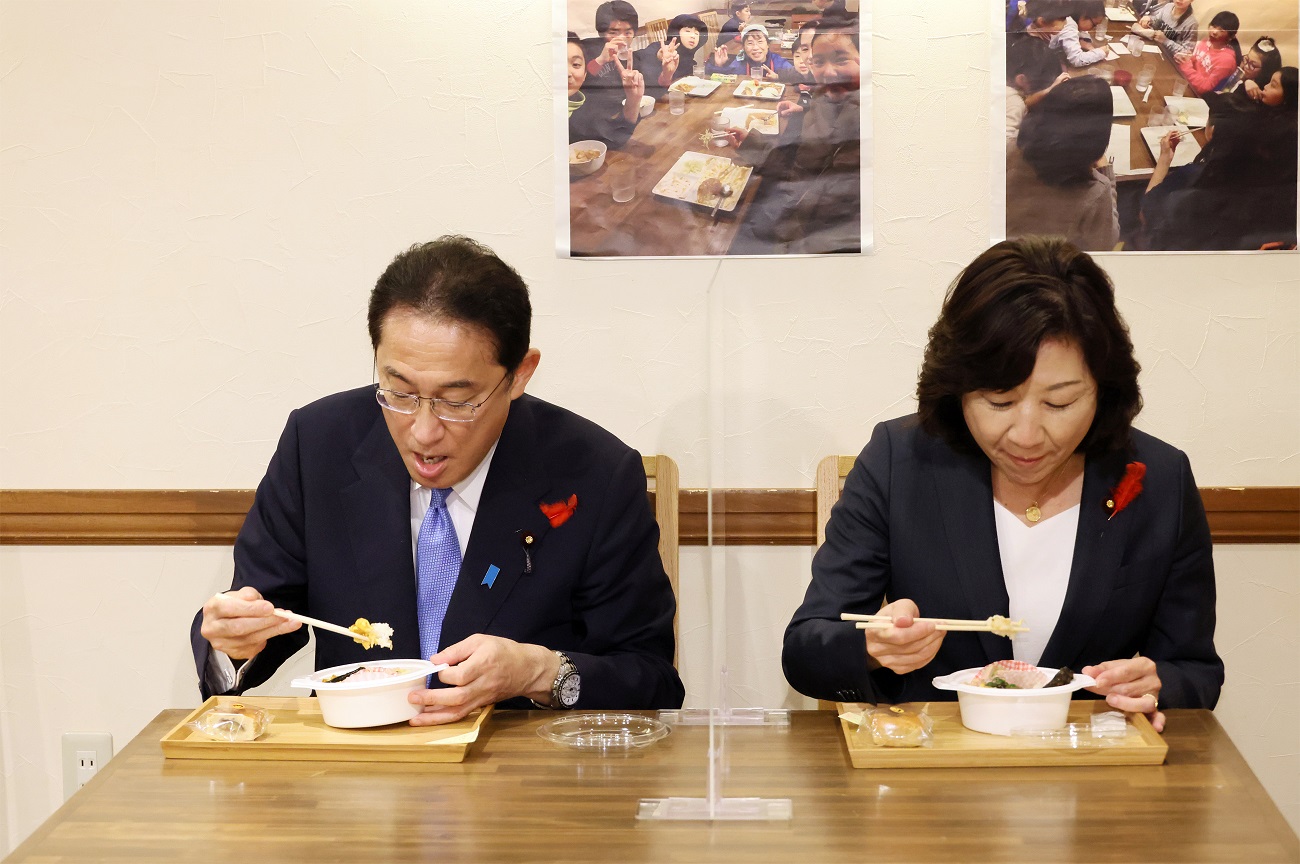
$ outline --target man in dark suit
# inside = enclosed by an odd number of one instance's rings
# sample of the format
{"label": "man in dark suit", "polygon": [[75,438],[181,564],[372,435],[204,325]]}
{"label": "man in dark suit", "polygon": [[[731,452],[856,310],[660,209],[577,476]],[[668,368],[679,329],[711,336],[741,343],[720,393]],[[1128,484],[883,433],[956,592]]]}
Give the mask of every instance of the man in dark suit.
{"label": "man in dark suit", "polygon": [[483,705],[638,709],[680,706],[685,691],[673,666],[675,599],[657,552],[658,530],[648,505],[641,457],[610,434],[575,414],[524,394],[541,354],[529,346],[531,304],[520,276],[486,248],[464,238],[448,237],[413,247],[390,263],[371,294],[368,317],[378,384],[326,397],[292,413],[235,546],[233,589],[210,599],[193,623],[192,642],[203,695],[255,687],[307,641],[301,625],[274,615],[276,607],[345,625],[362,616],[394,628],[391,654],[324,631],[317,635],[316,668],[387,657],[424,657],[448,665],[433,688],[411,695],[424,710],[412,724],[450,722]]}

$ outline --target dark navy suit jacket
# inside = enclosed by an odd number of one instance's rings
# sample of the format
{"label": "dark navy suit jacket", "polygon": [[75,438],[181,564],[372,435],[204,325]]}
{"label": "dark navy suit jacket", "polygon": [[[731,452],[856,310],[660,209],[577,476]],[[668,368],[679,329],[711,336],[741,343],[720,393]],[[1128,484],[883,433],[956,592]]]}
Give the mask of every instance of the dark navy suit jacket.
{"label": "dark navy suit jacket", "polygon": [[[579,708],[656,708],[681,706],[685,691],[673,664],[675,599],[658,553],[658,530],[647,500],[645,475],[640,456],[605,430],[570,412],[527,395],[513,401],[488,472],[458,579],[442,626],[443,647],[480,632],[565,651],[582,674]],[[359,616],[394,627],[394,650],[364,649],[354,641],[326,632],[317,633],[316,669],[386,657],[420,657],[410,522],[410,478],[369,386],[329,396],[292,413],[234,547],[234,588],[251,585],[276,606],[347,626]],[[272,639],[246,672],[241,689],[257,686],[307,641],[305,629]],[[578,495],[576,511],[563,524],[553,528],[538,506]],[[201,612],[192,625],[191,638],[202,691],[209,645],[199,632]],[[533,535],[530,572],[522,538],[524,531]],[[491,586],[482,583],[492,565],[500,569]],[[528,706],[523,699],[504,702],[503,707]]]}
{"label": "dark navy suit jacket", "polygon": [[[884,669],[868,672],[864,634],[838,618],[841,612],[874,614],[886,599],[914,599],[922,616],[975,619],[1008,614],[1009,601],[1002,573],[994,516],[990,464],[982,454],[964,454],[921,430],[914,415],[879,424],[846,479],[843,494],[829,518],[825,543],[814,557],[812,581],[784,636],[783,666],[790,685],[806,695],[827,700],[877,702],[952,700],[956,694],[932,687],[934,677],[1012,657],[1011,641],[989,633],[948,632],[935,658],[923,669],[903,675]],[[1215,584],[1208,523],[1188,461],[1183,452],[1135,429],[1132,452],[1086,461],[1079,523],[1064,606],[1038,665],[1074,668],[1141,654],[1155,660],[1162,683],[1161,707],[1214,707],[1224,678],[1223,665],[1214,648]],[[1130,460],[1147,464],[1143,492],[1109,522],[1105,502]]]}

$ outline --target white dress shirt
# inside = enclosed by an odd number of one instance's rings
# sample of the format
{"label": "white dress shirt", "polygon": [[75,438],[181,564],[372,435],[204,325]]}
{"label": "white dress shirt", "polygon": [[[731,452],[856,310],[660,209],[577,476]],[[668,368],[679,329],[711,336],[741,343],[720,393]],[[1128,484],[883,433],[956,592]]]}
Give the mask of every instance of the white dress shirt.
{"label": "white dress shirt", "polygon": [[1058,621],[1067,590],[1076,540],[1081,504],[1029,527],[999,502],[995,501],[995,520],[1004,579],[1009,599],[1009,615],[1012,620],[1023,620],[1030,632],[1017,634],[1013,640],[1013,657],[1037,666]]}
{"label": "white dress shirt", "polygon": [[[465,553],[488,471],[497,446],[495,442],[480,464],[464,479],[451,487],[451,491],[446,500],[447,508],[455,530],[462,557]],[[414,563],[420,528],[431,502],[432,491],[412,480],[410,486],[410,510],[412,553]]]}

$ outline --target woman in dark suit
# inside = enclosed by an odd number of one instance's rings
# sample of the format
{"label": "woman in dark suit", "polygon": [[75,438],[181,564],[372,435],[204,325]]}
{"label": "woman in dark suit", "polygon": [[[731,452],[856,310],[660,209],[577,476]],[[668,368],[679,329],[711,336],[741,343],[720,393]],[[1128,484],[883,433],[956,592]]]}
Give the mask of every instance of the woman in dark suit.
{"label": "woman in dark suit", "polygon": [[[784,636],[783,667],[792,687],[812,697],[844,701],[905,702],[956,698],[931,686],[935,677],[1011,657],[1048,667],[1067,666],[1098,679],[1094,691],[1116,709],[1147,713],[1158,730],[1165,722],[1157,707],[1214,707],[1223,681],[1223,665],[1214,648],[1215,590],[1211,540],[1203,506],[1185,453],[1130,426],[1141,405],[1133,347],[1107,275],[1085,254],[1061,238],[1030,237],[999,243],[970,263],[950,289],[927,346],[917,388],[919,413],[880,424],[852,468],[813,563],[812,581]],[[1013,641],[990,633],[942,632],[916,616],[984,619],[994,614],[1023,620],[1030,630]],[[891,614],[892,628],[862,631],[839,619],[842,612]]]}

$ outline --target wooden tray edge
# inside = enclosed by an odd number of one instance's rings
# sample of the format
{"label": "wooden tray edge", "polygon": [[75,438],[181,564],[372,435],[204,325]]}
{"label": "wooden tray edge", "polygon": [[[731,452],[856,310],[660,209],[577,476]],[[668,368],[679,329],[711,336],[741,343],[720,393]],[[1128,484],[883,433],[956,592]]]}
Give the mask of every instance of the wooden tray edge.
{"label": "wooden tray edge", "polygon": [[[464,761],[471,747],[477,742],[484,723],[494,710],[494,705],[485,705],[467,733],[474,732],[474,741],[451,744],[368,746],[335,746],[323,755],[323,751],[299,745],[265,745],[253,751],[242,751],[226,742],[201,740],[183,741],[173,740],[197,715],[217,704],[219,699],[235,697],[212,696],[188,714],[158,741],[165,758],[209,760],[280,761],[357,762],[459,763]],[[258,697],[248,697],[249,704],[256,704]]]}
{"label": "wooden tray edge", "polygon": [[1168,744],[1154,729],[1144,714],[1125,714],[1139,733],[1143,743],[1141,747],[1102,748],[1079,750],[1041,747],[1042,758],[1033,765],[1025,765],[1016,758],[991,751],[971,751],[972,756],[978,754],[979,762],[966,763],[959,761],[953,764],[911,764],[891,754],[898,751],[887,748],[870,749],[856,748],[851,744],[854,726],[838,715],[859,710],[859,704],[836,702],[836,714],[852,768],[899,769],[1013,767],[1138,766],[1162,765],[1167,758]]}

